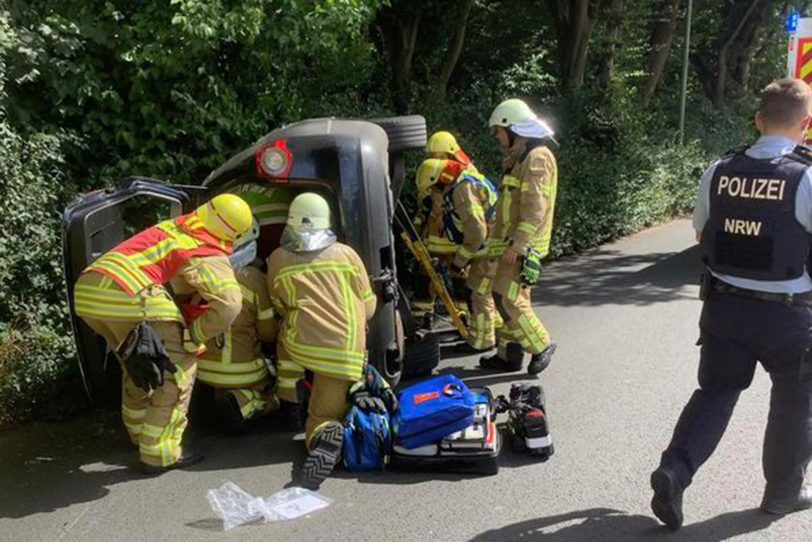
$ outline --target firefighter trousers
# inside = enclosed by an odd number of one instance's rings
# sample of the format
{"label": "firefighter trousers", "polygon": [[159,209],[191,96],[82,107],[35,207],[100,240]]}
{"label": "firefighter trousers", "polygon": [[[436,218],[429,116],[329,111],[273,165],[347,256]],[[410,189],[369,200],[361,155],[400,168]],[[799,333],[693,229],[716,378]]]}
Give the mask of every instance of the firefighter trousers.
{"label": "firefighter trousers", "polygon": [[314,438],[328,425],[337,423],[342,424],[349,410],[350,406],[347,400],[347,394],[353,382],[324,375],[315,372],[313,381],[313,385],[308,406],[308,415],[306,423],[306,443],[309,450]]}
{"label": "firefighter trousers", "polygon": [[507,359],[507,345],[511,343],[517,343],[521,345],[523,351],[533,354],[542,352],[551,342],[548,332],[533,310],[531,302],[530,287],[521,284],[521,260],[511,264],[501,259],[497,261],[490,259],[494,264],[495,272],[493,276],[492,292],[496,308],[504,321],[504,326],[499,330],[498,345],[498,354],[500,358]]}
{"label": "firefighter trousers", "polygon": [[[187,413],[196,372],[196,358],[183,350],[182,325],[174,321],[149,321],[160,337],[169,358],[179,369],[174,375],[165,372],[163,386],[151,392],[146,392],[136,386],[123,370],[122,418],[131,440],[139,449],[140,459],[143,463],[154,466],[167,466],[176,462],[182,455],[182,439],[187,423]],[[138,322],[106,320],[84,317],[84,321],[114,349],[123,341]]]}
{"label": "firefighter trousers", "polygon": [[496,342],[495,330],[496,310],[492,294],[493,269],[496,263],[486,258],[475,260],[471,263],[466,281],[466,287],[469,292],[469,328],[470,332],[468,342],[474,349],[483,350],[492,348]]}
{"label": "firefighter trousers", "polygon": [[215,387],[215,397],[223,395],[230,395],[234,397],[240,407],[240,411],[244,420],[250,420],[270,413],[279,409],[279,400],[273,390],[270,380],[266,378],[256,384],[243,386],[236,388]]}
{"label": "firefighter trousers", "polygon": [[277,344],[277,358],[276,362],[277,374],[277,380],[275,393],[279,400],[291,403],[297,403],[301,401],[297,391],[297,383],[305,378],[305,369],[300,365],[290,359],[291,357],[287,352],[280,340]]}

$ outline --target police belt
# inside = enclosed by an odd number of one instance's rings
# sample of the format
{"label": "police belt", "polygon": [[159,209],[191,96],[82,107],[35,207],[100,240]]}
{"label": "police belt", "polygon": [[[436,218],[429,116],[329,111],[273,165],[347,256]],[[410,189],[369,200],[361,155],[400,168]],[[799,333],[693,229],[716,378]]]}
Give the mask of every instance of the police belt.
{"label": "police belt", "polygon": [[812,306],[812,291],[799,294],[766,292],[733,286],[714,277],[711,284],[712,292],[738,296],[779,303],[786,305],[803,306]]}

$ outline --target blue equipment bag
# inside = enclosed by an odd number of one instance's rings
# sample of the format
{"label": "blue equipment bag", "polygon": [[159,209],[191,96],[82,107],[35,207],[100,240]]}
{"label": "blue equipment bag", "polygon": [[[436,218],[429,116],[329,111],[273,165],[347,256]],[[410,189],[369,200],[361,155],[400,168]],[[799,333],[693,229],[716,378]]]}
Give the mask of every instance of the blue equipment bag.
{"label": "blue equipment bag", "polygon": [[345,419],[344,426],[343,453],[343,460],[347,471],[362,471],[383,470],[388,461],[391,447],[391,438],[390,419],[388,413],[368,412],[353,406]]}
{"label": "blue equipment bag", "polygon": [[398,397],[399,405],[393,421],[397,444],[408,450],[436,442],[473,424],[475,408],[475,398],[464,382],[451,374],[433,378],[402,390]]}

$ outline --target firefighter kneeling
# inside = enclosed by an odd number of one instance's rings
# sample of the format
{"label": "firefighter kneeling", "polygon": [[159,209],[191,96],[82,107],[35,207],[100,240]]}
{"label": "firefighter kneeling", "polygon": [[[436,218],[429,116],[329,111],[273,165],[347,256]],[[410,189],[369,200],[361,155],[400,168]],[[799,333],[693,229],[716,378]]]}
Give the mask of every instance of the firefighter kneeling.
{"label": "firefighter kneeling", "polygon": [[[214,198],[194,212],[149,228],[118,245],[91,264],[78,279],[74,290],[76,314],[97,333],[103,336],[122,362],[123,370],[122,417],[132,442],[138,447],[143,471],[152,474],[198,462],[203,457],[182,448],[182,438],[187,422],[186,416],[197,367],[197,356],[204,351],[203,342],[229,329],[241,308],[242,296],[228,257],[232,250],[232,242],[251,227],[252,219],[248,205],[236,195],[224,194]],[[187,327],[175,302],[164,285],[169,283],[178,296],[198,294],[208,305],[208,310]]]}
{"label": "firefighter kneeling", "polygon": [[340,457],[343,440],[343,420],[349,409],[348,392],[351,386],[362,377],[366,363],[366,323],[374,314],[376,303],[365,266],[356,252],[348,246],[338,242],[331,225],[329,205],[323,197],[314,193],[302,193],[291,202],[286,228],[282,236],[282,246],[273,252],[268,260],[268,287],[272,303],[282,317],[277,347],[277,355],[281,374],[283,368],[300,366],[313,374],[306,426],[306,445],[309,453],[302,470],[302,482],[309,487],[317,487],[332,470]]}
{"label": "firefighter kneeling", "polygon": [[[206,341],[206,351],[198,362],[198,379],[214,388],[218,415],[223,429],[228,432],[238,433],[247,429],[248,421],[279,409],[279,402],[273,390],[275,383],[262,349],[262,343],[271,343],[276,340],[277,324],[268,293],[263,262],[256,257],[258,230],[256,223],[254,229],[242,239],[238,240],[231,260],[242,294],[242,309],[229,330]],[[194,319],[194,312],[205,312],[208,304],[200,304],[201,299],[197,298],[183,308],[187,319]]]}

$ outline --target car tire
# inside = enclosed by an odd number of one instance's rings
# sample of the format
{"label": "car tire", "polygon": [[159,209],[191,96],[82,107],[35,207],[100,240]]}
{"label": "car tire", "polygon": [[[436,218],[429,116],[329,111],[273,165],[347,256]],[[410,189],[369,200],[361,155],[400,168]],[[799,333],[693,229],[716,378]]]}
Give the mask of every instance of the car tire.
{"label": "car tire", "polygon": [[427,143],[427,132],[426,121],[424,117],[420,115],[412,115],[408,116],[404,116],[374,119],[369,121],[378,125],[386,131],[389,141],[388,151],[391,153],[413,150],[424,150]]}
{"label": "car tire", "polygon": [[429,375],[432,371],[439,363],[441,355],[439,342],[436,336],[430,334],[419,340],[407,342],[402,371],[403,377],[408,378],[420,377]]}

